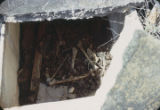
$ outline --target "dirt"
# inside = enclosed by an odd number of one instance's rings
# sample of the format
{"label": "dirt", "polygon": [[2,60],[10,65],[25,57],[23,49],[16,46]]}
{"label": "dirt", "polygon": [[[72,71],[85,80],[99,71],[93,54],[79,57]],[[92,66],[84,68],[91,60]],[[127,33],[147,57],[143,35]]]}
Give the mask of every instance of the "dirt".
{"label": "dirt", "polygon": [[[40,82],[48,86],[56,86],[54,87],[62,86],[66,86],[69,88],[69,92],[75,96],[74,98],[81,97],[89,96],[94,94],[100,85],[100,81],[103,74],[104,70],[106,70],[111,60],[109,52],[113,42],[110,42],[103,46],[100,46],[107,42],[111,39],[112,35],[110,31],[105,28],[109,27],[109,23],[101,18],[94,18],[87,20],[57,20],[50,22],[26,23],[21,23],[21,56],[20,69],[18,73],[18,78],[20,95],[19,99],[21,105],[33,103],[36,103],[37,96],[39,88],[39,84]],[[66,96],[65,99],[69,99],[73,97]]]}

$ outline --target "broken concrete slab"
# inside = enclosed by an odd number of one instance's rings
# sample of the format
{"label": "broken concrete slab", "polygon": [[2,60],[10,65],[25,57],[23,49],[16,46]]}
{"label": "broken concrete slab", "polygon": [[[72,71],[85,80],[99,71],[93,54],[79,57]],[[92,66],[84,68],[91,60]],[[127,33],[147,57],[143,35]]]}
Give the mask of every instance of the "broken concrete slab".
{"label": "broken concrete slab", "polygon": [[[123,67],[123,56],[132,39],[134,38],[134,34],[136,30],[143,30],[143,28],[141,24],[138,16],[136,11],[134,11],[125,17],[124,26],[124,27],[121,33],[119,38],[113,46],[110,53],[111,53],[112,59],[112,60],[108,69],[105,73],[104,77],[102,79],[101,85],[99,89],[97,91],[95,96],[98,97],[95,99],[99,100],[98,102],[102,105],[108,99],[104,99],[106,98],[106,96],[114,85],[115,82],[118,77],[118,75]],[[132,50],[131,52],[133,52]]]}
{"label": "broken concrete slab", "polygon": [[117,0],[93,0],[95,1],[89,0],[55,0],[31,0],[33,1],[27,0],[10,0],[6,0],[1,4],[0,9],[0,13],[3,14],[9,15],[22,14],[26,13],[49,12],[56,12],[70,10],[75,10],[80,9],[78,10],[87,9],[85,10],[100,8],[106,7],[110,7],[114,8],[120,6],[124,6],[130,3],[137,3],[144,2],[144,0],[132,0],[134,1],[126,0],[121,1]]}
{"label": "broken concrete slab", "polygon": [[146,0],[125,0],[121,1],[117,0],[93,0],[95,1],[89,0],[43,0],[32,0],[32,2],[29,0],[5,0],[0,6],[0,14],[3,15],[4,19],[4,21],[9,22],[13,22],[32,21],[36,21],[47,20],[49,21],[55,19],[77,19],[90,18],[96,16],[104,16],[108,13],[112,13],[114,11],[118,12],[123,12],[123,10],[125,10],[129,8],[134,8],[132,7],[136,6],[145,1]]}
{"label": "broken concrete slab", "polygon": [[[159,90],[160,92],[160,84],[159,86],[160,76],[159,74],[160,70],[159,66],[160,64],[160,58],[159,60],[160,51],[158,51],[160,46],[160,41],[148,35],[144,32],[138,30],[135,34],[136,37],[132,40],[126,51],[124,55],[123,61],[126,61],[127,58],[131,59],[127,62],[125,62],[125,64],[119,74],[115,84],[114,86],[109,93],[105,102],[102,108],[102,110],[117,110],[115,109],[122,110],[127,110],[131,108],[133,109],[131,110],[147,110],[151,109],[153,110],[157,109],[160,105],[160,100],[159,102],[160,95]],[[135,51],[132,54],[128,53],[131,49]]]}
{"label": "broken concrete slab", "polygon": [[[152,36],[148,35],[147,33],[142,31],[142,27],[140,23],[141,22],[134,23],[136,16],[132,17],[133,21],[128,20],[129,16],[134,15],[134,13],[131,13],[126,20],[124,28],[118,40],[111,50],[111,53],[113,57],[110,67],[102,83],[103,89],[105,88],[105,90],[110,90],[106,97],[105,102],[102,108],[102,110],[140,110],[157,109],[160,105],[159,99],[160,97],[159,91],[160,89],[159,83],[160,77],[159,73],[160,71],[159,64],[160,66],[159,54],[160,56],[160,51],[158,51],[160,46],[160,41]],[[110,85],[109,87],[105,87],[103,85],[104,83]],[[139,26],[138,26],[134,24],[139,24]]]}
{"label": "broken concrete slab", "polygon": [[[109,91],[103,105],[102,110],[128,110],[141,110],[156,109],[160,106],[160,102],[158,100],[160,94],[158,92],[160,88],[158,84],[158,83],[160,79],[159,74],[158,74],[160,70],[158,64],[159,66],[159,60],[155,60],[159,58],[159,49],[160,41],[152,37],[151,37],[144,32],[142,31],[135,31],[138,30],[143,30],[142,27],[141,23],[139,22],[138,18],[135,13],[132,13],[126,17],[125,21],[124,28],[120,36],[120,37],[113,47],[111,51],[111,55],[113,56],[111,64],[109,68],[109,69],[104,77],[103,81],[98,93],[104,94],[104,92],[106,93]],[[108,88],[106,85],[104,84],[108,84]],[[101,98],[106,96],[101,96]],[[134,17],[130,17],[133,16],[134,14]]]}

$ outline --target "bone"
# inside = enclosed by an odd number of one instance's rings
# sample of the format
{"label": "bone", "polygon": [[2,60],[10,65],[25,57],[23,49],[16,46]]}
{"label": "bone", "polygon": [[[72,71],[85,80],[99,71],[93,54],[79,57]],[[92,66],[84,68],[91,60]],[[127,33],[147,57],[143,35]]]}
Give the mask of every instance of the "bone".
{"label": "bone", "polygon": [[89,48],[88,47],[87,52],[88,56],[91,58],[93,58],[93,61],[97,63],[99,58],[98,58],[94,52]]}
{"label": "bone", "polygon": [[[83,49],[83,47],[82,47],[82,42],[80,41],[79,42],[78,45],[77,45],[85,56],[89,62],[93,66],[94,69],[98,69],[98,67],[101,68],[99,65],[96,64],[94,61],[91,60],[86,52],[85,52],[85,50]],[[97,67],[98,66],[98,67]]]}
{"label": "bone", "polygon": [[74,92],[75,88],[74,87],[70,87],[72,88],[69,88],[68,92],[71,94]]}

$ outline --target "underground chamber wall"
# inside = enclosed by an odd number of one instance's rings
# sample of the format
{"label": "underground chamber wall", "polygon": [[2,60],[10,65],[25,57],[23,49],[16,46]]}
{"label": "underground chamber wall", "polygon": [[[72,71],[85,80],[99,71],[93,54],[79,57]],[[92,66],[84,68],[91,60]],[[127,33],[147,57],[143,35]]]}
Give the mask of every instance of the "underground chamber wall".
{"label": "underground chamber wall", "polygon": [[[108,66],[111,59],[109,53],[110,47],[111,49],[112,42],[107,43],[107,45],[102,45],[107,42],[112,38],[112,34],[110,30],[106,29],[110,27],[108,22],[106,20],[97,17],[97,18],[78,20],[55,20],[50,22],[46,21],[42,22],[28,22],[12,25],[16,25],[18,26],[13,28],[19,29],[19,35],[14,35],[13,41],[17,38],[17,53],[21,53],[19,55],[15,55],[17,59],[14,64],[18,65],[17,66],[14,73],[17,78],[18,85],[15,87],[18,87],[17,95],[20,105],[45,102],[56,101],[76,98],[90,96],[94,94],[100,85],[100,80],[104,72]],[[5,70],[9,70],[7,65],[7,69]]]}
{"label": "underground chamber wall", "polygon": [[19,23],[6,23],[5,26],[5,32],[4,37],[5,35],[4,44],[3,60],[2,73],[3,73],[2,76],[1,94],[1,98],[0,103],[2,107],[6,107],[17,106],[19,103],[18,99],[19,93],[17,81],[17,73],[19,66],[19,45],[20,31],[20,27]]}

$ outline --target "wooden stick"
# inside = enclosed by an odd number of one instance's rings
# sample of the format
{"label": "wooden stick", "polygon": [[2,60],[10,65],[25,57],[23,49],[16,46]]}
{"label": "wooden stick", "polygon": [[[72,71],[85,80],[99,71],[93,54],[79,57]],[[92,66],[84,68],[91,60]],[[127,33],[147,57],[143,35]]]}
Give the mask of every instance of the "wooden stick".
{"label": "wooden stick", "polygon": [[31,82],[31,89],[29,90],[33,91],[37,91],[39,87],[40,79],[40,73],[42,61],[42,54],[38,51],[36,49],[35,55],[33,68]]}

